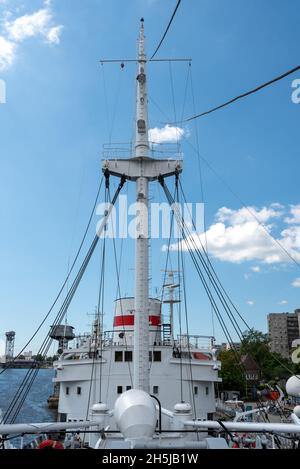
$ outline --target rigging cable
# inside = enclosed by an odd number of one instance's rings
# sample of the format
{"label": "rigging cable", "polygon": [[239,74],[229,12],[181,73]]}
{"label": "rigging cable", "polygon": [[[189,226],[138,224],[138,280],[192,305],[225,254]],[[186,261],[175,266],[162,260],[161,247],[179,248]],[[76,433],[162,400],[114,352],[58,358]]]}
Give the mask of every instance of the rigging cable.
{"label": "rigging cable", "polygon": [[[121,294],[120,281],[120,273],[119,269],[118,262],[116,247],[114,231],[113,220],[112,219],[113,243],[113,248],[115,265],[117,278],[117,285],[118,295],[120,299],[120,303],[122,320],[123,332],[123,336],[125,343],[125,348],[127,352],[128,350],[127,337],[127,334],[125,330],[124,317]],[[133,388],[133,379],[131,370],[130,366],[130,362],[129,360],[127,361],[129,374],[131,385]],[[109,192],[109,202],[110,200],[110,190]]]}
{"label": "rigging cable", "polygon": [[0,373],[0,375],[13,365],[14,361],[17,360],[24,351],[32,341],[35,337],[48,318],[53,309],[65,288],[69,280],[71,274],[74,268],[81,251],[87,235],[95,210],[103,182],[103,178],[101,178],[100,184],[98,189],[93,207],[82,239],[77,252],[70,269],[67,276],[60,289],[57,295],[48,312],[34,333],[22,349],[14,359],[10,362],[8,367],[4,368]]}
{"label": "rigging cable", "polygon": [[[200,158],[197,159],[198,163],[199,177],[201,196],[201,201],[204,206],[204,192],[203,175],[203,171]],[[191,87],[191,91],[193,108],[194,115],[196,111],[195,98],[194,87],[193,82],[191,62],[189,64],[189,74]],[[205,241],[205,249],[208,254],[207,226],[206,223],[206,215],[204,210],[203,212],[203,222]],[[200,146],[199,141],[199,137],[198,126],[195,119],[194,126],[196,138],[196,146],[198,153]],[[212,307],[211,310],[212,326],[213,332],[213,336],[215,336],[214,315]],[[182,117],[182,123],[183,121],[183,115]],[[181,186],[181,180],[180,183]],[[218,382],[217,385],[218,387]]]}
{"label": "rigging cable", "polygon": [[[215,313],[216,313],[223,331],[229,343],[234,343],[228,329],[221,315],[217,304],[210,290],[206,280],[202,271],[201,270],[194,252],[194,250],[189,243],[189,239],[186,235],[185,231],[183,229],[183,237],[197,272],[200,278],[206,292],[214,308]],[[164,182],[162,177],[159,181],[162,186],[165,192],[168,201],[175,213],[175,216],[181,227],[182,217],[180,213],[176,209],[176,205],[172,199],[172,197],[167,187]],[[182,226],[185,226],[184,223]]]}
{"label": "rigging cable", "polygon": [[114,127],[117,110],[119,102],[120,93],[121,87],[121,77],[123,77],[123,72],[122,74],[123,69],[121,68],[120,67],[120,71],[117,84],[117,90],[115,94],[115,99],[113,107],[113,111],[111,124],[109,134],[109,144],[111,144],[113,131]]}
{"label": "rigging cable", "polygon": [[[225,185],[229,190],[240,202],[247,211],[255,218],[257,222],[266,232],[270,236],[273,241],[277,243],[280,248],[287,254],[289,258],[294,261],[299,268],[300,265],[295,258],[293,258],[289,252],[284,248],[278,240],[272,236],[265,226],[251,210],[245,204],[240,198],[211,166],[206,159],[201,156],[199,152],[197,152],[198,156],[205,161],[208,166],[214,173]],[[211,268],[215,275],[217,281],[220,287],[237,314],[250,332],[251,328],[250,327],[241,315],[229,296],[223,286],[216,272],[202,243],[201,238],[196,231],[196,233],[204,253]],[[272,357],[284,368],[290,373],[294,374],[293,370],[292,370],[279,360],[277,356],[275,355]],[[196,230],[194,221],[192,219],[193,226],[195,230]],[[184,193],[183,194],[186,203],[186,199]],[[195,151],[196,151],[194,147],[190,144]],[[182,185],[181,187],[182,193],[183,191]],[[181,185],[181,180],[179,184]]]}
{"label": "rigging cable", "polygon": [[172,23],[177,11],[179,6],[181,2],[181,0],[178,0],[176,6],[170,19],[166,29],[158,45],[155,50],[150,59],[150,61],[153,60],[154,56],[156,55],[162,44]]}
{"label": "rigging cable", "polygon": [[[194,248],[189,247],[189,240],[186,236],[183,230],[183,237],[186,243],[189,248],[188,249],[196,269],[206,292],[210,300],[215,312],[217,318],[225,336],[227,340],[231,345],[231,347],[235,360],[243,375],[245,375],[245,370],[239,359],[238,353],[235,345],[233,341],[230,333],[226,325],[219,309],[211,292],[198,263],[196,258],[194,254]],[[160,182],[163,188],[165,188],[165,192],[168,200],[172,208],[176,209],[176,205],[174,203],[170,198],[171,195],[166,186],[164,187],[163,177]],[[175,213],[177,220],[181,221],[181,214]],[[230,317],[229,315],[230,322],[234,325]]]}
{"label": "rigging cable", "polygon": [[300,70],[300,64],[284,73],[258,86],[257,87],[237,96],[224,103],[210,109],[206,111],[192,116],[183,120],[183,122],[188,122],[199,118],[212,113],[218,110],[226,107],[230,105],[236,101],[242,99],[259,91],[283,79],[299,70]]}
{"label": "rigging cable", "polygon": [[[182,310],[181,287],[181,276],[182,278],[181,272],[180,257],[180,253],[178,249],[177,256],[177,265],[179,285],[178,299],[179,303],[178,302],[179,324],[179,345],[180,367],[180,384],[181,402],[184,402],[183,393],[183,363],[182,358],[183,360],[182,347],[182,335],[183,337],[182,328]],[[174,199],[179,196],[178,195],[178,186],[179,185],[175,184],[175,190],[176,190]],[[176,219],[176,216],[173,210],[172,212]],[[177,227],[178,225],[178,220],[177,222]]]}
{"label": "rigging cable", "polygon": [[[6,411],[3,418],[5,424],[11,416],[12,421],[14,422],[28,394],[38,372],[39,368],[34,368],[35,363],[28,371],[15,394]],[[55,320],[53,326],[60,324],[63,319],[69,305],[72,300],[75,293],[98,242],[99,238],[98,233],[97,233],[89,249],[69,292],[62,306],[59,311]],[[50,347],[53,339],[50,338],[48,333],[45,338],[42,345],[37,353],[45,357]],[[113,207],[126,180],[123,176],[111,203],[111,207]],[[110,176],[106,173],[106,179]]]}
{"label": "rigging cable", "polygon": [[[188,238],[184,232],[184,239],[190,253],[190,254],[194,262],[194,250],[198,255],[202,256],[200,251],[194,241],[190,233],[188,233]],[[214,269],[206,253],[205,253],[208,261],[210,264],[220,286],[223,291],[240,318],[244,323],[249,331],[251,330],[250,326],[244,320],[232,302],[229,297],[216,274]],[[233,313],[229,309],[230,315],[228,315],[223,302],[220,298],[219,294],[220,290],[215,282],[213,278],[213,285],[216,292],[219,297],[226,312],[233,326],[236,331],[236,328],[233,321],[235,321]],[[292,370],[279,360],[275,354],[272,354],[274,359],[290,373],[294,374]],[[236,358],[238,361],[238,356],[233,342],[227,328],[227,332],[231,340],[227,339],[235,351]],[[213,303],[215,312],[218,311],[217,316],[220,324],[220,319],[222,319],[223,326],[224,326],[223,318],[220,318],[218,309],[216,310],[216,305],[214,301]],[[169,201],[171,195],[167,187],[168,186],[163,185]],[[201,256],[200,260],[204,268],[206,267],[206,263],[201,261]],[[179,218],[184,225],[184,219],[183,221],[180,213]],[[211,293],[209,289],[205,291],[210,295]],[[192,249],[190,244],[187,244],[191,241],[193,244]],[[201,273],[202,277],[201,278],[203,284],[203,274]],[[224,300],[224,297],[221,291],[221,296]],[[171,201],[173,207],[174,201],[170,200]],[[209,275],[210,271],[205,271]],[[228,305],[225,299],[225,305],[226,303],[228,308]],[[205,252],[203,245],[202,244],[202,248]],[[243,334],[240,338],[242,341]],[[198,272],[200,276],[200,271],[198,271]],[[236,322],[237,327],[239,327]],[[224,330],[222,326],[223,332]]]}
{"label": "rigging cable", "polygon": [[[191,217],[193,227],[195,231],[195,234],[197,237],[201,246],[201,248],[206,258],[209,267],[213,273],[215,277],[215,280],[234,309],[237,314],[241,320],[250,331],[250,327],[240,313],[232,301],[222,284],[216,272],[208,255],[207,249],[207,245],[206,248],[205,248],[202,242],[201,237],[197,231],[196,232],[196,227],[191,214],[190,215],[190,219]],[[182,188],[181,181],[179,181],[179,182],[184,199],[184,200],[187,205],[187,200]],[[192,233],[190,233],[191,238],[192,237]],[[242,334],[241,329],[240,332]],[[197,250],[198,252],[198,247]]]}
{"label": "rigging cable", "polygon": [[[167,249],[167,253],[166,257],[164,273],[163,278],[162,288],[160,296],[161,309],[164,299],[164,295],[166,284],[166,279],[169,261],[170,259],[170,249],[171,237],[173,228],[174,220],[174,216],[173,211],[171,215],[170,229],[168,242]],[[160,328],[157,328],[155,337],[155,341],[153,342],[152,351],[153,352],[154,352],[155,342],[160,342],[156,339],[160,338],[161,340],[161,335],[163,332],[162,327],[160,324]],[[173,336],[173,345],[174,343],[174,332],[170,327],[171,334],[171,340]],[[151,371],[152,364],[152,360],[150,363],[150,369]],[[170,319],[170,325],[171,327],[171,317]],[[164,335],[162,338],[164,343]],[[162,318],[162,313],[161,316]]]}
{"label": "rigging cable", "polygon": [[229,191],[242,205],[248,212],[257,222],[270,238],[273,240],[292,262],[294,262],[297,267],[300,268],[300,263],[296,259],[281,243],[278,239],[274,238],[267,228],[259,219],[251,209],[245,203],[239,196],[229,185],[215,169],[211,165],[208,161],[202,154],[198,153],[194,146],[183,136],[183,137],[193,150],[198,156],[200,158],[204,161],[207,166],[224,185]]}
{"label": "rigging cable", "polygon": [[[98,242],[99,236],[97,234],[76,277],[64,303],[58,314],[53,326],[60,324],[73,297],[84,273],[87,266],[96,246]],[[38,369],[34,370],[32,366],[25,376],[22,382],[5,415],[5,422],[13,410],[17,405],[17,400],[21,398],[21,401],[17,408],[17,409],[12,418],[14,421],[27,396],[30,389],[38,372]],[[38,353],[43,356],[46,356],[52,341],[48,335],[47,335]],[[112,206],[113,206],[124,183],[126,179],[122,178],[121,182],[116,192]],[[106,180],[108,177],[106,174]],[[26,388],[27,384],[29,386]],[[33,373],[33,377],[31,377]]]}
{"label": "rigging cable", "polygon": [[[193,404],[194,415],[195,421],[197,418],[197,413],[195,401],[194,387],[194,383],[192,365],[192,356],[190,346],[189,322],[188,320],[187,305],[186,285],[185,274],[185,269],[183,256],[182,243],[180,243],[179,255],[179,259],[180,263],[179,272],[181,269],[182,275],[183,295],[186,326],[187,338],[188,358],[189,362],[190,374],[190,397]],[[180,204],[179,186],[178,185],[179,177],[177,173],[175,180],[176,191],[177,201],[178,207]],[[181,227],[181,236],[183,231],[183,227]],[[197,439],[199,439],[198,432],[197,433]]]}
{"label": "rigging cable", "polygon": [[[103,375],[102,377],[103,367],[102,363],[103,361],[103,351],[104,329],[104,299],[105,277],[105,252],[106,254],[105,237],[103,242],[102,259],[102,265],[100,281],[99,289],[98,306],[97,304],[98,320],[99,333],[100,343],[100,371],[99,394],[99,402],[102,402],[102,381]],[[101,309],[101,316],[100,313],[100,307]]]}
{"label": "rigging cable", "polygon": [[[95,380],[95,388],[96,386],[97,370],[95,366],[97,357],[98,345],[99,330],[100,324],[100,308],[102,305],[102,316],[103,314],[103,302],[101,303],[104,297],[104,283],[105,261],[105,256],[106,238],[105,234],[106,230],[104,227],[103,245],[102,248],[101,259],[101,263],[100,276],[98,298],[97,306],[97,310],[95,316],[98,319],[95,319],[96,323],[94,324],[94,328],[92,328],[92,333],[90,347],[91,352],[93,360],[92,361],[92,365],[90,383],[89,389],[87,406],[86,413],[86,419],[88,421],[91,398],[93,384],[93,380]],[[101,342],[101,353],[99,358],[100,364],[99,390],[100,398],[101,403],[101,395],[102,373],[102,338],[100,338]],[[105,195],[105,205],[108,201],[107,199],[108,191],[108,184],[106,184]],[[84,444],[86,435],[84,435],[83,444]],[[93,339],[94,341],[94,348],[93,345]],[[94,391],[94,397],[96,394]]]}

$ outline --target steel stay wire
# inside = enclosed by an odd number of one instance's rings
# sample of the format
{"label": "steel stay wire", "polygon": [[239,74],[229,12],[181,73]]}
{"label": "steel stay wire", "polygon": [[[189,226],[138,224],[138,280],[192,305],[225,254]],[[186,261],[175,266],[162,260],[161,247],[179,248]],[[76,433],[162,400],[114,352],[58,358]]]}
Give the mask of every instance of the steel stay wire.
{"label": "steel stay wire", "polygon": [[[184,259],[183,258],[182,243],[180,243],[179,256],[180,265],[179,270],[181,270],[182,274],[183,295],[186,326],[187,336],[187,343],[189,362],[190,373],[191,383],[190,388],[191,400],[193,404],[194,414],[194,418],[197,419],[197,413],[195,400],[194,389],[194,383],[192,365],[191,359],[192,359],[190,344],[189,323],[188,319],[187,306],[186,284],[185,277]],[[180,199],[178,187],[178,178],[177,176],[175,182],[176,188],[177,204],[180,205]],[[199,438],[197,432],[197,440]],[[181,226],[181,230],[183,229]]]}
{"label": "steel stay wire", "polygon": [[[294,73],[300,69],[300,65],[297,66],[278,76],[250,90],[235,97],[224,103],[210,109],[206,111],[190,117],[183,120],[182,122],[188,122],[199,118],[212,113],[216,111],[226,107],[238,100],[242,99],[259,91],[266,87],[270,86],[276,82],[281,80]],[[171,124],[177,124],[174,122],[170,123]]]}
{"label": "steel stay wire", "polygon": [[[200,269],[194,254],[194,250],[199,251],[195,244],[193,249],[189,243],[189,240],[192,239],[189,233],[188,238],[183,231],[184,236],[184,240],[187,244],[188,250],[191,256],[197,271],[200,277],[206,292],[211,301],[212,307],[213,307],[225,336],[230,344],[234,354],[237,364],[240,368],[243,374],[245,375],[245,367],[240,362],[236,348],[229,332],[226,326],[218,308],[212,296],[208,286]],[[168,200],[173,210],[176,206],[172,200],[172,197],[167,187],[160,181],[162,186],[164,189]],[[274,357],[275,360],[291,373],[293,374],[293,371],[287,367],[275,356]],[[184,219],[183,221],[180,213],[177,217],[175,213],[176,218],[180,220],[184,225]],[[231,323],[234,327],[233,321],[229,317]],[[269,421],[267,414],[265,417],[263,413],[263,418],[267,418]],[[247,329],[251,330],[249,326],[247,324]],[[225,293],[226,293],[223,287],[222,287]],[[281,444],[278,441],[277,444]],[[233,320],[235,321],[234,315]],[[241,317],[239,313],[237,314]]]}
{"label": "steel stay wire", "polygon": [[240,328],[236,322],[235,324],[231,321],[235,321],[232,313],[224,297],[221,292],[205,261],[201,252],[196,245],[192,235],[181,216],[180,220],[188,235],[188,237],[193,246],[196,253],[208,277],[211,281],[215,291],[217,294],[228,316],[232,316],[229,318],[239,338],[241,338],[243,334]]}
{"label": "steel stay wire", "polygon": [[0,375],[6,371],[9,367],[13,365],[13,363],[23,352],[28,346],[35,337],[48,318],[53,309],[62,293],[63,292],[77,261],[87,235],[97,203],[98,199],[101,189],[103,181],[103,178],[102,178],[99,186],[94,204],[88,222],[87,226],[77,252],[70,269],[65,280],[62,285],[57,295],[48,312],[39,326],[31,337],[22,349],[14,359],[10,362],[9,366],[3,369],[0,373]]}
{"label": "steel stay wire", "polygon": [[[184,239],[189,248],[189,252],[202,283],[210,301],[218,318],[223,331],[226,338],[227,338],[228,342],[233,344],[233,341],[226,325],[220,313],[219,309],[213,296],[206,281],[203,273],[200,268],[194,253],[193,249],[190,248],[189,241],[184,231],[183,232]],[[172,200],[172,197],[162,179],[160,182],[165,191],[166,196],[168,201],[172,208],[172,209],[176,210],[176,206]],[[181,218],[176,211],[175,216],[180,222]]]}
{"label": "steel stay wire", "polygon": [[[118,263],[116,247],[114,232],[113,231],[113,248],[115,265],[117,278],[117,287],[118,295],[120,299],[121,314],[122,320],[123,331],[126,351],[128,350],[127,338],[126,335],[124,321],[124,314],[123,310],[121,294],[120,281],[120,273]],[[128,368],[131,384],[132,388],[133,386],[133,379],[129,360],[128,363]],[[114,231],[113,220],[112,222],[112,230]],[[110,200],[110,191],[109,193],[109,202]]]}
{"label": "steel stay wire", "polygon": [[[63,318],[70,303],[75,293],[92,255],[98,242],[99,238],[97,233],[94,239],[74,281],[71,288],[68,293],[64,302],[58,313],[53,325],[59,324]],[[19,411],[21,407],[16,403],[19,398],[22,406],[27,396],[30,388],[26,389],[27,384],[31,387],[39,369],[32,366],[27,373],[24,378],[4,415],[3,420],[5,424],[17,405],[17,410]],[[50,338],[48,333],[43,342],[38,354],[44,356],[50,348],[52,341]],[[122,177],[121,181],[117,189],[111,204],[113,207],[125,182],[125,177]],[[16,419],[16,413],[14,413],[13,418]],[[106,176],[106,178],[110,176]]]}
{"label": "steel stay wire", "polygon": [[150,59],[150,61],[153,60],[154,56],[156,55],[162,44],[172,23],[178,9],[181,2],[181,0],[178,0],[175,8],[170,19],[168,24],[160,41],[158,45],[155,50]]}
{"label": "steel stay wire", "polygon": [[[240,363],[235,345],[220,312],[211,294],[210,288],[204,278],[204,276],[200,269],[198,263],[196,266],[197,261],[194,255],[194,251],[199,251],[195,244],[191,249],[191,245],[188,244],[190,239],[192,239],[190,233],[187,237],[183,231],[184,237],[184,241],[186,242],[189,251],[202,282],[206,292],[211,301],[212,306],[216,314],[225,336],[230,344],[235,356],[236,361],[244,375],[245,373],[245,369],[244,365]],[[228,314],[223,304],[222,304],[233,327],[236,330],[234,323],[236,320],[231,312],[231,316]],[[165,185],[166,190],[169,194],[168,195],[168,200],[173,204],[170,206],[175,207],[174,202],[170,199],[171,195],[166,186]],[[274,356],[275,359],[283,366],[284,366],[278,359]],[[180,213],[179,219],[184,223]],[[249,330],[251,330],[249,326],[247,326]],[[243,334],[240,339],[242,341]],[[289,372],[293,373],[291,369]]]}
{"label": "steel stay wire", "polygon": [[[70,303],[80,282],[84,272],[87,266],[97,244],[99,239],[98,234],[97,234],[87,255],[85,260],[82,265],[78,274],[62,307],[59,313],[54,325],[59,324],[63,318]],[[44,355],[47,354],[52,342],[52,338],[50,341],[47,335],[42,346],[40,349],[39,353]],[[17,393],[17,398],[21,395],[25,387],[28,382],[32,369],[32,367],[23,380]],[[113,200],[112,205],[114,205],[120,191],[126,179],[122,178]],[[19,407],[20,408],[26,397],[30,389],[24,391],[25,395]],[[30,382],[30,387],[31,386],[37,373],[38,369],[34,374],[34,378]],[[9,408],[9,416],[13,410],[10,409]],[[49,346],[46,345],[49,340]]]}
{"label": "steel stay wire", "polygon": [[[198,233],[195,231],[196,234],[198,239],[201,244],[202,249],[211,268],[215,276],[220,288],[221,288],[230,303],[239,317],[243,322],[249,331],[251,331],[251,329],[248,323],[247,323],[239,312],[237,308],[232,301],[222,284],[210,260],[207,252],[204,247],[200,237]],[[294,375],[293,371],[280,361],[276,355],[272,354],[273,358],[283,367],[288,371]],[[184,194],[180,179],[179,178],[179,182],[184,198],[184,199],[186,203],[186,198]],[[192,223],[195,230],[196,230],[195,224],[192,218]],[[199,251],[196,245],[195,244],[197,253]],[[191,233],[190,235],[191,239],[193,239]]]}
{"label": "steel stay wire", "polygon": [[[233,341],[230,333],[227,327],[218,307],[207,283],[197,261],[192,248],[189,247],[188,249],[192,259],[197,272],[201,280],[205,290],[210,300],[212,306],[214,310],[220,325],[227,340],[231,344],[231,348],[233,352],[237,365],[240,369],[243,375],[245,375],[245,369],[242,363],[240,362],[236,347]],[[171,199],[171,195],[166,186],[165,187],[166,191],[165,192],[168,200],[172,208],[176,207]],[[186,243],[190,242],[183,231],[183,235]],[[176,219],[182,220],[181,213],[179,217],[175,212]],[[164,188],[162,181],[160,182]]]}

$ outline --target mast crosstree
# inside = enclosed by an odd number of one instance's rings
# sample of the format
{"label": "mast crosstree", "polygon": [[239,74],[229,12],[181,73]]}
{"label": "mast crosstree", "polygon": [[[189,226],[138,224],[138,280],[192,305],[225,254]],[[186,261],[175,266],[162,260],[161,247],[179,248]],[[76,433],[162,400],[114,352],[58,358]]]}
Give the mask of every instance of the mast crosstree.
{"label": "mast crosstree", "polygon": [[182,164],[180,160],[172,159],[158,159],[149,157],[148,118],[147,81],[146,68],[147,60],[145,49],[144,20],[141,19],[137,62],[138,66],[137,76],[135,138],[134,155],[128,159],[122,159],[104,160],[103,165],[103,171],[118,177],[123,177],[136,183],[136,200],[137,204],[136,221],[135,262],[135,311],[134,334],[134,388],[150,392],[149,378],[149,260],[148,194],[149,183],[163,177],[168,177],[180,173],[182,169]]}

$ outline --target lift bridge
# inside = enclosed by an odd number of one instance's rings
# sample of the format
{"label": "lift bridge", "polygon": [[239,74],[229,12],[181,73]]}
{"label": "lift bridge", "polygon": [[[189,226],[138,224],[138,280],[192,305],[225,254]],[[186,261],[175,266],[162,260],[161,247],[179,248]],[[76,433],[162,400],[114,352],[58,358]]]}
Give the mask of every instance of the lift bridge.
{"label": "lift bridge", "polygon": [[15,335],[16,335],[15,331],[10,331],[5,333],[6,338],[5,351],[5,362],[12,361],[14,357],[14,353]]}

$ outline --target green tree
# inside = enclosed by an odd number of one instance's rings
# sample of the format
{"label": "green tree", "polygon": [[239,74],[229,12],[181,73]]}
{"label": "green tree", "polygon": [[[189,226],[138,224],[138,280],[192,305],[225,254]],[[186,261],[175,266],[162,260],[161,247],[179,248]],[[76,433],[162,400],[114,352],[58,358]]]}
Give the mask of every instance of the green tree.
{"label": "green tree", "polygon": [[255,360],[261,371],[262,379],[278,381],[281,380],[285,380],[290,377],[292,373],[296,371],[296,367],[288,360],[279,354],[270,351],[270,340],[268,335],[256,330],[252,329],[243,334],[243,339],[241,343],[241,354],[243,355],[248,354]]}
{"label": "green tree", "polygon": [[270,352],[269,345],[270,341],[268,335],[256,330],[252,329],[244,333],[240,351],[241,355],[245,355],[249,354],[255,361],[262,370],[266,357],[270,357]]}
{"label": "green tree", "polygon": [[45,359],[43,355],[39,354],[38,354],[34,356],[33,355],[33,359],[38,362],[43,362]]}
{"label": "green tree", "polygon": [[218,359],[221,361],[221,369],[219,375],[222,379],[222,383],[220,383],[220,388],[226,390],[235,390],[243,392],[245,389],[245,379],[242,370],[237,361],[240,359],[240,355],[235,353],[233,350],[225,350],[220,352]]}

